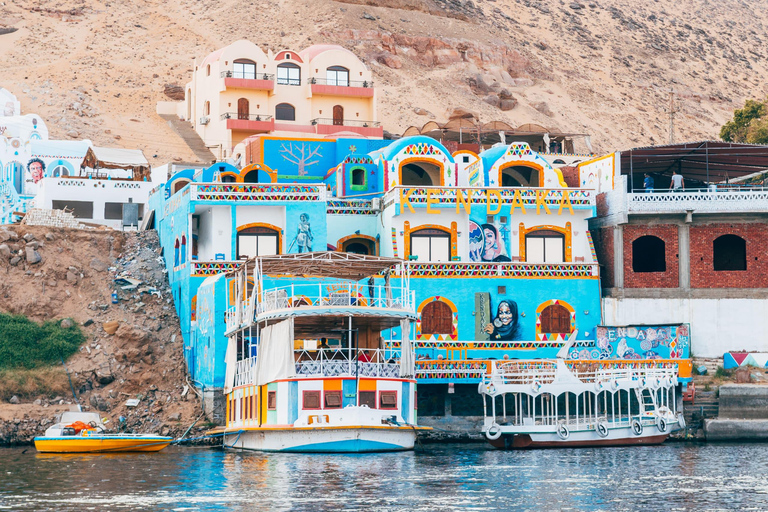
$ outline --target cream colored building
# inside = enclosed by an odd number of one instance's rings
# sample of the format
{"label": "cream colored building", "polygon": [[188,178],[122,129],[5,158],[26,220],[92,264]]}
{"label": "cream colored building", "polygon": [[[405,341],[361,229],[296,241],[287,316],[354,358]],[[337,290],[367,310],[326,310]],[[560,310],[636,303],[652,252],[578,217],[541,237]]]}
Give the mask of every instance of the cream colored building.
{"label": "cream colored building", "polygon": [[230,158],[234,147],[247,137],[258,134],[287,135],[328,135],[344,132],[375,138],[383,137],[383,130],[377,120],[376,99],[370,70],[352,52],[336,45],[315,45],[299,52],[288,50],[267,53],[250,41],[240,40],[210,54],[195,64],[192,80],[186,85],[185,118],[192,123],[197,132],[218,158]]}

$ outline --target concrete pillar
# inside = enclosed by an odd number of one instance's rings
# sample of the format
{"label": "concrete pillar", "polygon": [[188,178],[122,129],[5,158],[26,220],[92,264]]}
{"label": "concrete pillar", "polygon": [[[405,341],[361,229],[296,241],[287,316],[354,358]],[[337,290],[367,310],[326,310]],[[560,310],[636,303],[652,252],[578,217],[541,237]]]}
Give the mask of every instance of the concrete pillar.
{"label": "concrete pillar", "polygon": [[678,242],[679,276],[679,287],[684,290],[690,290],[690,232],[689,230],[690,224],[686,223],[679,226],[678,231]]}
{"label": "concrete pillar", "polygon": [[614,227],[613,233],[614,253],[614,286],[617,288],[624,288],[624,262],[623,239],[623,225],[618,225]]}
{"label": "concrete pillar", "polygon": [[446,418],[447,417],[452,416],[452,395],[448,393],[448,389],[447,391],[448,386],[446,384],[446,392],[444,396],[444,405],[445,409],[444,409]]}

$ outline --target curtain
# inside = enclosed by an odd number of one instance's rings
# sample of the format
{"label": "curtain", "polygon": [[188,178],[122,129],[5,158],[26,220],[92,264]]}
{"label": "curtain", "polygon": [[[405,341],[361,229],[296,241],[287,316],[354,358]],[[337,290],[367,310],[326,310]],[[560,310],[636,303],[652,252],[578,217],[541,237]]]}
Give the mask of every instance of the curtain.
{"label": "curtain", "polygon": [[260,386],[279,379],[283,379],[295,376],[295,365],[293,348],[294,344],[294,329],[293,318],[269,326],[261,330],[259,344],[257,352],[255,384]]}
{"label": "curtain", "polygon": [[412,378],[415,374],[415,366],[413,350],[410,339],[410,321],[406,320],[400,320],[401,336],[401,349],[400,372],[400,377],[407,378]]}
{"label": "curtain", "polygon": [[237,354],[236,337],[234,336],[229,337],[225,357],[226,370],[225,377],[225,387],[224,392],[227,393],[231,391],[234,385],[237,363]]}

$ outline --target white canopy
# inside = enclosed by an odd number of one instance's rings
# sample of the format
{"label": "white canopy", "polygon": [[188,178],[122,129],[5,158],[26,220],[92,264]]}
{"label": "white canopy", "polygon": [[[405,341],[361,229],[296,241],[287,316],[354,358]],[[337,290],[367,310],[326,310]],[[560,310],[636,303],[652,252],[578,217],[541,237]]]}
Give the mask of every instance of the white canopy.
{"label": "white canopy", "polygon": [[293,323],[293,318],[273,324],[261,329],[256,362],[256,369],[255,384],[259,386],[278,380],[295,376],[295,367],[293,347],[294,328]]}
{"label": "white canopy", "polygon": [[410,321],[406,320],[400,320],[401,332],[401,349],[400,372],[400,376],[404,378],[413,378],[415,374],[415,365],[414,354],[410,339]]}

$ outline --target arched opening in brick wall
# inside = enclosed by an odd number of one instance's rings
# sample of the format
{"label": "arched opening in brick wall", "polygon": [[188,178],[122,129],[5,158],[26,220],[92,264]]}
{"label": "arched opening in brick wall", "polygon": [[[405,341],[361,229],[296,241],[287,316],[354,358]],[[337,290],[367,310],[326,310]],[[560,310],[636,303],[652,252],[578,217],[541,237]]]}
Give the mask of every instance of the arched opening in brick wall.
{"label": "arched opening in brick wall", "polygon": [[656,236],[646,235],[638,238],[632,242],[632,270],[637,273],[666,272],[665,242]]}
{"label": "arched opening in brick wall", "polygon": [[713,242],[713,262],[715,271],[742,271],[746,270],[746,241],[737,235],[727,234],[716,238]]}

